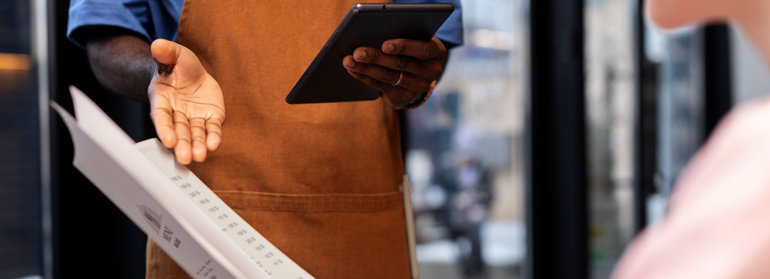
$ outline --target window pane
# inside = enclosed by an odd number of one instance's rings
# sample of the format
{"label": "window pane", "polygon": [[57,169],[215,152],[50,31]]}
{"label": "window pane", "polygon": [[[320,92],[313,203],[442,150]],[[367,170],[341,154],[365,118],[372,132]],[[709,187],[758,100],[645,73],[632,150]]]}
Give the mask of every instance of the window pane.
{"label": "window pane", "polygon": [[526,0],[470,0],[462,2],[465,28],[465,45],[452,51],[446,73],[430,101],[421,107],[408,113],[409,139],[406,161],[408,173],[413,183],[413,195],[418,243],[417,251],[422,278],[517,278],[525,256],[525,243],[523,213],[522,149],[524,114],[523,105],[526,63],[526,33],[527,29]]}
{"label": "window pane", "polygon": [[637,77],[637,67],[635,61],[635,47],[637,43],[634,38],[635,16],[637,1],[619,0],[596,0],[586,2],[585,10],[586,76],[586,105],[589,184],[589,235],[590,273],[592,278],[608,278],[615,264],[626,245],[634,235],[634,198],[635,138],[637,97],[636,93]]}

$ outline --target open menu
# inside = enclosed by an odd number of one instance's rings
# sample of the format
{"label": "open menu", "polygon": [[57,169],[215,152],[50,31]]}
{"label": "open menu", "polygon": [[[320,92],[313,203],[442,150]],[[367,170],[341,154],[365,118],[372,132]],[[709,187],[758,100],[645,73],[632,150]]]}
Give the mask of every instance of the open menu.
{"label": "open menu", "polygon": [[217,279],[230,278],[275,278],[308,279],[312,277],[260,234],[219,198],[199,179],[190,170],[176,162],[173,154],[156,139],[136,143],[84,94],[74,87],[70,87],[75,113],[75,118],[53,101],[51,105],[63,119],[71,134],[75,147],[74,165],[94,184],[125,214],[189,274],[195,278]]}

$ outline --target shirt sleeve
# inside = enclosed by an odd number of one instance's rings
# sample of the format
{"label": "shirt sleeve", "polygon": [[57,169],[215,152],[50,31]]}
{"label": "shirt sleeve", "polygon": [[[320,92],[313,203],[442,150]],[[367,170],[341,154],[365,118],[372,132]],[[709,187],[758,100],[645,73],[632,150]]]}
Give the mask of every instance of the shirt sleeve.
{"label": "shirt sleeve", "polygon": [[445,42],[451,43],[456,46],[463,44],[462,8],[460,0],[394,0],[393,3],[451,3],[455,5],[455,10],[439,29],[436,35],[437,38]]}
{"label": "shirt sleeve", "polygon": [[72,0],[70,6],[67,33],[68,38],[81,47],[85,44],[84,27],[93,26],[110,26],[127,29],[134,32],[148,41],[158,38],[175,40],[178,26],[178,21],[181,14],[182,0]]}

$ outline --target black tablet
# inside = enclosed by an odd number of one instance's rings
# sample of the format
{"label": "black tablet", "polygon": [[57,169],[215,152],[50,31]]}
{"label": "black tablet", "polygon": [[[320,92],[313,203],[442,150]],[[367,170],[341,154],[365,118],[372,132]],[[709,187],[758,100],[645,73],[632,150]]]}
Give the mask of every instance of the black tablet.
{"label": "black tablet", "polygon": [[400,38],[424,40],[430,40],[439,28],[454,10],[454,5],[450,4],[356,4],[350,10],[322,49],[309,66],[286,98],[286,102],[291,104],[339,102],[370,100],[377,99],[381,93],[348,74],[342,64],[343,57],[352,54],[357,47],[367,47],[380,48],[383,42],[391,39]]}

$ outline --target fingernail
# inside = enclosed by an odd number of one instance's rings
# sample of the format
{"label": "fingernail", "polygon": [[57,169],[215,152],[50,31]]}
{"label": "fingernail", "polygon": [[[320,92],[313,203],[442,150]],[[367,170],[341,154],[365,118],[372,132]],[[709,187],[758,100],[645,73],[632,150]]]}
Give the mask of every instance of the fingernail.
{"label": "fingernail", "polygon": [[356,66],[356,62],[352,59],[345,59],[344,61],[344,65],[349,68],[355,68]]}
{"label": "fingernail", "polygon": [[386,43],[385,45],[384,43],[383,50],[385,52],[391,52],[395,49],[395,45],[392,43]]}
{"label": "fingernail", "polygon": [[365,59],[368,55],[367,51],[364,49],[362,49],[357,51],[358,60],[360,60]]}

